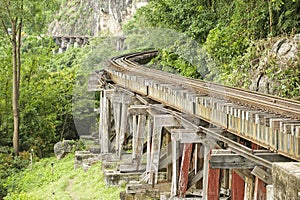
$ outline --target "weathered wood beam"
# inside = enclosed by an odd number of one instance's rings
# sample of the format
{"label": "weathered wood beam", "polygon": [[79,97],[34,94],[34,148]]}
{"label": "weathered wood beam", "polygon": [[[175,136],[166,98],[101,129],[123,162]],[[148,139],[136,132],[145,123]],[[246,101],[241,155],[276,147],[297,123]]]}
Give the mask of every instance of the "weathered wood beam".
{"label": "weathered wood beam", "polygon": [[159,115],[154,115],[153,118],[153,131],[152,135],[151,154],[151,160],[150,177],[150,181],[154,180],[154,184],[158,183],[157,182],[158,176],[157,177],[159,167],[160,157],[161,142],[162,130],[163,127],[172,127],[179,126],[179,124],[175,117],[171,115],[161,114]]}
{"label": "weathered wood beam", "polygon": [[124,165],[119,165],[119,166],[118,168],[120,172],[144,172],[146,169],[146,165],[140,165],[138,170],[137,168],[136,170],[136,166],[134,165],[130,165],[122,164]]}
{"label": "weathered wood beam", "polygon": [[237,154],[233,154],[233,153],[231,154],[212,154],[210,160],[210,164],[211,168],[216,169],[216,168],[225,169],[243,169],[254,168],[257,164]]}
{"label": "weathered wood beam", "polygon": [[276,153],[255,153],[253,154],[261,158],[262,158],[271,162],[289,162],[292,160],[288,158],[283,156]]}
{"label": "weathered wood beam", "polygon": [[272,174],[267,172],[267,171],[264,170],[260,167],[256,166],[251,172],[251,174],[255,175],[257,177],[266,183],[266,184],[271,185],[272,185]]}
{"label": "weathered wood beam", "polygon": [[120,158],[123,150],[123,144],[125,139],[125,135],[128,129],[128,108],[131,101],[131,100],[127,95],[123,95],[122,98],[122,106],[121,117],[120,132],[118,148],[118,153]]}
{"label": "weathered wood beam", "polygon": [[199,170],[196,174],[195,176],[194,172],[195,173],[194,171],[190,172],[194,174],[193,175],[191,178],[189,178],[187,189],[187,190],[189,189],[203,178],[203,170]]}
{"label": "weathered wood beam", "polygon": [[[174,154],[173,152],[171,153],[168,152],[163,158],[162,156],[159,164],[159,169],[161,169],[167,167],[167,165],[171,164],[173,160],[173,154]],[[176,159],[178,159],[181,155],[177,150],[176,155]]]}
{"label": "weathered wood beam", "polygon": [[205,138],[203,138],[203,135],[199,135],[197,131],[198,130],[188,129],[172,129],[171,131],[173,135],[173,138],[181,143],[201,143],[205,142]]}
{"label": "weathered wood beam", "polygon": [[246,178],[254,179],[254,176],[252,175],[250,170],[246,169],[234,169],[235,173],[239,175],[241,179],[242,178],[245,182]]}
{"label": "weathered wood beam", "polygon": [[178,163],[177,156],[176,156],[179,151],[179,144],[176,140],[172,138],[172,150],[173,154],[172,155],[172,163],[173,161],[172,170],[172,177],[171,194],[171,198],[173,198],[177,195],[177,191],[178,175],[178,168],[179,164]]}
{"label": "weathered wood beam", "polygon": [[188,179],[190,163],[192,151],[192,143],[186,143],[188,144],[184,144],[183,151],[183,153],[181,163],[181,167],[180,171],[179,180],[178,185],[179,183],[179,197],[185,197],[186,192],[188,184]]}
{"label": "weathered wood beam", "polygon": [[208,198],[208,187],[209,171],[209,164],[210,150],[207,146],[203,145],[204,148],[203,155],[202,155],[204,159],[203,168],[203,198],[206,199]]}
{"label": "weathered wood beam", "polygon": [[141,105],[130,105],[129,109],[128,110],[131,115],[146,115],[148,114],[147,110],[149,109],[149,106]]}

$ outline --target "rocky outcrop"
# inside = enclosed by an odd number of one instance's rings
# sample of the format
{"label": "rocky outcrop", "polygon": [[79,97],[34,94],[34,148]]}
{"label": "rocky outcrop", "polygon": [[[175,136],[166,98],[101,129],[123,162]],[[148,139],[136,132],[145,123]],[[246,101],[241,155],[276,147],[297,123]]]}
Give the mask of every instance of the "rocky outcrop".
{"label": "rocky outcrop", "polygon": [[261,56],[250,63],[251,64],[250,81],[251,79],[250,89],[253,90],[265,93],[289,97],[296,97],[299,93],[299,86],[297,88],[297,83],[299,84],[300,58],[299,54],[300,34],[290,38],[279,38],[268,41],[262,46],[257,45],[256,48],[260,49],[259,53]]}
{"label": "rocky outcrop", "polygon": [[132,18],[137,9],[147,4],[148,0],[68,0],[62,5],[60,10],[55,20],[49,25],[48,32],[49,35],[58,36],[96,36],[117,35],[121,33],[123,24]]}
{"label": "rocky outcrop", "polygon": [[65,140],[63,141],[57,142],[54,146],[54,150],[55,156],[59,159],[63,158],[64,157],[69,153],[71,152],[71,149],[72,147],[69,140]]}

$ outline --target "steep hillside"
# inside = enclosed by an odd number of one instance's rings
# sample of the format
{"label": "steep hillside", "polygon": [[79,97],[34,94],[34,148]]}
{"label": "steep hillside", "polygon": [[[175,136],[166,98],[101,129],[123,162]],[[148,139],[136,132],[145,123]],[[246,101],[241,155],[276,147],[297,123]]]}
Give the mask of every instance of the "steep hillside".
{"label": "steep hillside", "polygon": [[70,1],[63,1],[59,12],[53,22],[49,25],[48,34],[52,35],[56,35],[63,36],[61,35],[82,36],[94,36],[113,35],[117,35],[121,33],[122,25],[127,21],[131,19],[137,9],[147,4],[147,0],[72,0]]}

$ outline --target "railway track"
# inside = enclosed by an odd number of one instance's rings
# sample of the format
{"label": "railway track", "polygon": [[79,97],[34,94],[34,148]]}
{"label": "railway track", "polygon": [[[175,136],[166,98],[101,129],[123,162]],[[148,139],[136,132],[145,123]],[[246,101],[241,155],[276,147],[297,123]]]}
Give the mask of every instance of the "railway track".
{"label": "railway track", "polygon": [[188,89],[191,88],[199,93],[240,105],[265,111],[294,119],[300,119],[300,106],[299,101],[291,100],[247,90],[222,85],[205,81],[188,78],[178,75],[172,74],[154,69],[150,69],[145,67],[137,62],[146,58],[153,57],[157,54],[157,51],[149,51],[145,52],[142,52],[124,55],[112,58],[111,62],[114,68],[121,71],[127,71],[127,72],[147,77],[154,80],[164,81],[164,82],[181,86]]}
{"label": "railway track", "polygon": [[[112,160],[116,160],[119,164],[116,172],[106,172],[108,178],[134,172],[143,172],[139,177],[139,183],[128,185],[126,191],[129,194],[145,193],[150,188],[161,187],[159,174],[165,167],[167,176],[162,178],[163,182],[169,184],[166,193],[171,197],[184,196],[190,187],[198,182],[202,182],[203,187],[199,196],[207,198],[209,190],[220,191],[221,186],[211,187],[208,183],[224,183],[237,191],[253,191],[257,188],[260,180],[262,187],[273,184],[274,178],[279,174],[273,171],[276,163],[291,163],[300,160],[300,107],[299,102],[282,98],[241,89],[184,77],[145,67],[142,64],[157,55],[157,50],[137,53],[128,54],[112,58],[109,65],[102,70],[96,71],[91,75],[89,85],[90,91],[101,91],[99,134],[101,153],[105,154],[110,165]],[[132,144],[130,157],[123,155],[124,141],[128,144]],[[245,180],[255,180],[255,185],[235,183],[234,178],[241,178]],[[229,173],[221,174],[221,169]],[[110,152],[114,148],[114,153]]]}

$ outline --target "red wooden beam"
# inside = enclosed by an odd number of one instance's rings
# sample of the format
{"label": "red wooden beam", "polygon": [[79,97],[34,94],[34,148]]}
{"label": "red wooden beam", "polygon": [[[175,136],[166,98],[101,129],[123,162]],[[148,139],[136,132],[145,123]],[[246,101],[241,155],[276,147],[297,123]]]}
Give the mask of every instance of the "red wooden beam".
{"label": "red wooden beam", "polygon": [[255,195],[257,200],[266,200],[266,185],[263,181],[256,177],[255,184],[255,188],[254,195]]}
{"label": "red wooden beam", "polygon": [[220,177],[220,169],[215,169],[209,168],[208,185],[208,200],[219,200],[219,195]]}
{"label": "red wooden beam", "polygon": [[194,144],[188,143],[186,144],[184,144],[183,151],[183,156],[182,156],[180,172],[179,179],[179,192],[178,194],[180,198],[185,197],[186,192],[188,184],[188,179],[190,163],[192,150],[192,145]]}
{"label": "red wooden beam", "polygon": [[232,188],[231,199],[234,200],[240,200],[244,199],[244,190],[245,184],[243,179],[233,170],[232,171]]}

